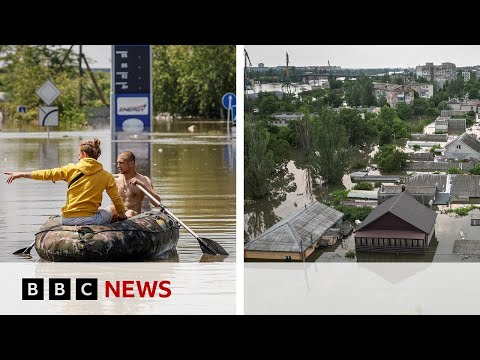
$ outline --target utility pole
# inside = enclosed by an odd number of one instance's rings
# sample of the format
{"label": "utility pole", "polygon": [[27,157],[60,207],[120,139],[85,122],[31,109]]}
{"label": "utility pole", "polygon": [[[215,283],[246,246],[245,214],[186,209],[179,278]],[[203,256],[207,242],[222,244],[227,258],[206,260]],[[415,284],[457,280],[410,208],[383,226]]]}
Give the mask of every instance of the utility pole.
{"label": "utility pole", "polygon": [[82,101],[82,79],[83,75],[82,64],[82,60],[83,54],[82,49],[82,45],[79,45],[79,52],[78,56],[79,70],[79,106],[81,107],[83,106]]}

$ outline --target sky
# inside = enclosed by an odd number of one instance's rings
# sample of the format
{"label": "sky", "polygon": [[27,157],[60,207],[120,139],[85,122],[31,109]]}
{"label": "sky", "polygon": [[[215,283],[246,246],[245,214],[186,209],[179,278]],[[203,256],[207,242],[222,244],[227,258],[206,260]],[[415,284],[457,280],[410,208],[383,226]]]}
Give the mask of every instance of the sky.
{"label": "sky", "polygon": [[[95,60],[88,63],[91,68],[111,68],[111,45],[83,45],[83,51],[88,59]],[[80,51],[78,45],[74,45],[74,49],[76,52]],[[63,45],[68,48],[72,45]]]}
{"label": "sky", "polygon": [[258,66],[258,63],[262,63],[266,66],[286,65],[286,52],[288,52],[290,65],[297,66],[318,65],[316,66],[328,65],[328,60],[331,66],[339,66],[343,68],[365,68],[408,67],[412,68],[418,65],[423,65],[427,62],[432,62],[436,65],[446,62],[452,62],[458,67],[476,65],[480,64],[480,45],[244,45],[253,66]]}

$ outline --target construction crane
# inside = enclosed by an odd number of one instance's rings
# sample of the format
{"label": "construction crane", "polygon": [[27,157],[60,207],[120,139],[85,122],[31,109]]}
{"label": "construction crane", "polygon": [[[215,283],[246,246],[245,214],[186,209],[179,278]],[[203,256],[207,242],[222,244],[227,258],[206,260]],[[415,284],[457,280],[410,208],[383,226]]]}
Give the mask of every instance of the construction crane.
{"label": "construction crane", "polygon": [[250,67],[252,66],[252,64],[247,51],[244,49],[245,64],[244,73],[244,91],[250,90],[254,91],[253,80],[248,78],[249,73],[247,65],[247,59]]}
{"label": "construction crane", "polygon": [[287,51],[286,53],[286,64],[285,75],[283,83],[281,87],[282,91],[288,94],[291,94],[292,92],[292,88],[296,90],[296,86],[290,82],[289,77],[289,56]]}

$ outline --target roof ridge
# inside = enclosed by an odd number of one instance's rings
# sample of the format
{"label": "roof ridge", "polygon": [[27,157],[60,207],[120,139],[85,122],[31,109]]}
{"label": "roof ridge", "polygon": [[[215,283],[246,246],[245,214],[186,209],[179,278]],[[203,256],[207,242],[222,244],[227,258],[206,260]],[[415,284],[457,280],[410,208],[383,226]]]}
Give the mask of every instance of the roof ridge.
{"label": "roof ridge", "polygon": [[393,203],[387,212],[390,212],[396,204],[400,198],[404,195],[405,191],[402,191],[401,193]]}
{"label": "roof ridge", "polygon": [[298,234],[294,226],[287,222],[287,225],[296,241],[297,241],[297,243],[303,252],[302,240]]}

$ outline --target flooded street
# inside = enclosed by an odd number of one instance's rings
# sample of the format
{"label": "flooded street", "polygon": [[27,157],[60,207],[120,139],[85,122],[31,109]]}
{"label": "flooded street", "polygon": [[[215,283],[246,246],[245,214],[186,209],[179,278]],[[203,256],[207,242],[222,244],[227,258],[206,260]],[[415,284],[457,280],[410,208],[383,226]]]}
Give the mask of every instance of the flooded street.
{"label": "flooded street", "polygon": [[[313,179],[304,165],[304,156],[300,151],[292,150],[292,157],[287,166],[292,178],[288,185],[275,189],[280,193],[276,196],[269,194],[263,199],[255,201],[247,201],[245,205],[245,240],[250,241],[291,213],[314,200],[322,202],[328,194],[335,190],[352,189],[354,185],[350,179],[350,174],[345,174],[342,180],[342,184],[329,185],[321,184],[317,180]],[[471,261],[476,262],[480,261],[480,255],[471,255],[467,256],[452,253],[455,241],[462,239],[461,232],[465,240],[480,240],[480,227],[470,225],[470,215],[480,214],[480,209],[471,210],[468,216],[461,217],[452,213],[448,214],[440,213],[449,206],[441,206],[436,209],[437,215],[435,230],[435,237],[431,242],[426,255],[406,254],[390,254],[358,252],[356,261],[361,262],[463,262]],[[324,252],[335,252],[343,256],[349,250],[355,249],[353,233],[342,241],[340,240],[334,245],[316,249],[307,259],[308,262],[316,261]],[[455,208],[466,206],[465,204],[454,204],[450,207]],[[378,170],[369,174],[378,174]]]}
{"label": "flooded street", "polygon": [[[139,163],[150,163],[150,174],[154,188],[161,198],[163,204],[198,235],[217,241],[231,255],[220,260],[203,254],[196,239],[181,227],[177,250],[178,255],[166,261],[181,262],[202,262],[214,261],[235,262],[236,200],[236,140],[234,135],[227,136],[225,122],[189,120],[177,120],[173,122],[161,122],[155,125],[151,141],[131,142],[133,152],[141,144],[150,156],[150,161],[137,155],[137,169],[140,174]],[[36,252],[32,250],[32,259],[27,259],[13,255],[13,252],[32,243],[34,235],[49,216],[60,214],[61,208],[65,203],[67,187],[65,181],[57,183],[19,179],[7,186],[4,171],[30,171],[61,166],[77,161],[79,141],[98,137],[101,141],[102,153],[99,159],[106,170],[117,173],[112,153],[109,128],[95,131],[51,132],[49,140],[46,133],[30,132],[0,132],[0,170],[2,179],[0,183],[0,261],[41,261]],[[102,206],[106,206],[111,202],[105,192]],[[128,147],[129,143],[123,143],[122,148]]]}

